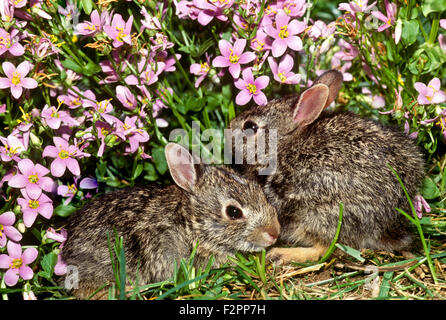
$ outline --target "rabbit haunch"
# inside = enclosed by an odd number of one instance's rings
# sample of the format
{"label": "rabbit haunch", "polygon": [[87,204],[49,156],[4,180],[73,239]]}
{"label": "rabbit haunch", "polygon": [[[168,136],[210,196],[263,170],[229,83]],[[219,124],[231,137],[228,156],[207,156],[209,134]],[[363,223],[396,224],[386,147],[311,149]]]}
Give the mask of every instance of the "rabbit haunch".
{"label": "rabbit haunch", "polygon": [[154,185],[124,189],[110,193],[93,200],[70,218],[67,226],[68,238],[63,247],[62,254],[63,259],[67,264],[76,266],[79,272],[80,288],[73,293],[83,299],[91,292],[105,282],[114,280],[107,241],[107,231],[113,243],[114,228],[123,237],[126,260],[126,271],[132,282],[138,277],[139,284],[146,284],[167,279],[173,274],[174,261],[178,262],[183,258],[189,258],[195,245],[199,242],[194,261],[195,267],[205,267],[211,255],[215,257],[215,265],[226,262],[227,256],[239,251],[258,251],[273,244],[279,235],[280,229],[275,209],[269,205],[261,188],[256,182],[248,180],[226,167],[193,164],[192,157],[183,147],[170,143],[166,147],[166,157],[170,172],[176,184],[164,187]]}
{"label": "rabbit haunch", "polygon": [[240,167],[245,176],[258,179],[263,186],[269,202],[277,208],[281,227],[280,241],[298,248],[272,248],[269,253],[270,258],[284,262],[292,260],[296,261],[315,260],[325,252],[334,237],[338,221],[340,201],[344,206],[343,220],[338,242],[357,248],[367,248],[392,251],[398,251],[410,248],[412,241],[412,234],[407,220],[396,208],[410,213],[410,207],[402,188],[388,165],[392,166],[401,178],[411,198],[415,197],[424,175],[424,163],[423,156],[415,142],[397,129],[384,126],[375,121],[364,119],[351,113],[323,111],[334,101],[342,84],[342,75],[336,71],[329,71],[318,78],[311,87],[298,96],[291,96],[271,101],[266,106],[254,107],[240,114],[230,122],[230,129],[241,129],[248,124],[261,129],[247,137],[249,143],[255,143],[258,134],[274,129],[278,131],[277,166],[275,173],[269,176],[258,176],[261,164],[247,165]]}

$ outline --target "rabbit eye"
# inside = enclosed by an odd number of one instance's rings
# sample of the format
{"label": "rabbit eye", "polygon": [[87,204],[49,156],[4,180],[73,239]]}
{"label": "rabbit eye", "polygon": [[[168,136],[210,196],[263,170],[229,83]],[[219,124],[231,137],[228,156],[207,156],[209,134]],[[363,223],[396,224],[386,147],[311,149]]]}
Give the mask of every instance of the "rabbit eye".
{"label": "rabbit eye", "polygon": [[255,133],[256,133],[258,129],[258,125],[255,122],[251,121],[246,121],[243,126],[243,130],[247,130],[249,129],[253,131],[255,135]]}
{"label": "rabbit eye", "polygon": [[240,219],[243,217],[243,213],[241,209],[237,207],[231,205],[226,207],[226,214],[231,220],[235,220]]}

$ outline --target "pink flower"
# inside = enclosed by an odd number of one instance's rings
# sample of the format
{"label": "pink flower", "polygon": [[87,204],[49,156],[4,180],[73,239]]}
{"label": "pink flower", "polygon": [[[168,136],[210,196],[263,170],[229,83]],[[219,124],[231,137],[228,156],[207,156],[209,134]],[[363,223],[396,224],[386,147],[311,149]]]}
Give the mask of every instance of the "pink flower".
{"label": "pink flower", "polygon": [[139,85],[139,86],[143,84],[148,85],[155,83],[158,79],[158,75],[164,70],[165,66],[165,62],[160,62],[148,61],[144,56],[138,63],[138,69],[139,77],[134,75],[130,75],[125,78],[125,83],[129,85]]}
{"label": "pink flower", "polygon": [[30,89],[37,88],[37,81],[32,78],[26,77],[30,70],[30,65],[28,61],[24,61],[18,65],[17,68],[10,62],[3,62],[2,66],[5,74],[8,78],[0,78],[0,89],[11,88],[11,93],[16,100],[22,95],[23,88]]}
{"label": "pink flower", "polygon": [[77,161],[74,157],[78,154],[78,148],[73,145],[69,145],[68,141],[62,138],[58,137],[53,137],[54,146],[47,146],[43,151],[42,156],[55,158],[51,164],[51,174],[55,177],[61,177],[65,173],[66,167],[74,176],[80,175],[80,169],[79,165]]}
{"label": "pink flower", "polygon": [[209,73],[210,69],[209,62],[210,64],[210,59],[207,53],[206,54],[206,61],[202,63],[197,63],[191,64],[190,69],[191,73],[199,76],[196,81],[195,83],[195,87],[198,88],[201,83],[207,75]]}
{"label": "pink flower", "polygon": [[431,209],[429,205],[426,201],[421,195],[416,195],[418,196],[415,196],[414,206],[418,217],[420,220],[422,217],[423,212],[424,210],[427,214],[428,213],[432,210]]}
{"label": "pink flower", "polygon": [[17,242],[21,240],[22,236],[20,232],[15,228],[14,229],[13,225],[15,222],[15,214],[11,211],[7,211],[0,215],[0,248],[5,246],[8,238],[13,241]]}
{"label": "pink flower", "polygon": [[313,40],[317,40],[319,38],[325,38],[329,36],[335,32],[336,28],[334,24],[331,24],[327,25],[321,20],[316,20],[308,32],[308,34]]}
{"label": "pink flower", "polygon": [[245,105],[253,98],[255,102],[259,105],[263,105],[267,103],[267,99],[265,95],[261,90],[267,87],[270,79],[266,76],[261,76],[256,79],[254,79],[251,68],[246,68],[242,73],[242,79],[237,80],[235,83],[236,87],[241,90],[236,97],[236,103],[239,105]]}
{"label": "pink flower", "polygon": [[441,83],[439,79],[435,77],[429,82],[427,86],[423,83],[417,81],[414,85],[415,88],[419,93],[417,100],[420,105],[433,104],[438,104],[446,101],[446,93],[440,90]]}
{"label": "pink flower", "polygon": [[14,135],[11,134],[6,138],[0,136],[0,141],[3,143],[4,147],[0,148],[0,157],[2,161],[8,162],[12,160],[17,161],[21,160],[19,156],[24,150],[25,152],[27,148],[24,145],[22,141]]}
{"label": "pink flower", "polygon": [[443,27],[441,28],[446,29],[446,19],[440,19],[440,27]]}
{"label": "pink flower", "polygon": [[272,41],[271,40],[263,30],[259,28],[257,31],[256,36],[255,38],[251,40],[250,46],[252,50],[259,51],[270,50],[271,48]]}
{"label": "pink flower", "polygon": [[[58,129],[62,123],[66,124],[70,126],[79,126],[80,124],[78,121],[71,117],[71,116],[68,112],[64,111],[59,111],[58,108],[54,107],[55,106],[48,107],[48,105],[45,105],[42,111],[41,116],[43,120],[50,128],[54,129]],[[62,103],[61,101],[60,104]]]}
{"label": "pink flower", "polygon": [[241,69],[241,64],[245,64],[255,60],[256,56],[253,52],[248,52],[242,53],[246,45],[246,39],[237,39],[233,46],[227,41],[223,39],[219,41],[219,48],[222,56],[218,56],[213,60],[212,65],[215,67],[228,67],[229,72],[235,80],[239,77]]}
{"label": "pink flower", "polygon": [[135,97],[127,87],[120,85],[119,84],[116,88],[116,96],[123,106],[128,109],[132,110],[136,108],[137,104],[136,98]]}
{"label": "pink flower", "polygon": [[100,16],[98,12],[99,11],[95,10],[90,14],[91,21],[85,21],[81,23],[76,26],[77,31],[73,34],[87,35],[85,36],[92,36],[100,32],[105,24],[109,22],[107,19],[109,20],[110,19],[108,11],[103,11]]}
{"label": "pink flower", "polygon": [[293,67],[293,58],[288,54],[283,57],[278,65],[272,57],[268,57],[268,61],[275,80],[281,83],[290,84],[296,84],[300,82],[301,78],[301,74],[296,74],[291,71]]}
{"label": "pink flower", "polygon": [[227,17],[223,11],[228,8],[232,6],[234,2],[233,0],[219,1],[195,0],[193,0],[193,4],[196,8],[201,9],[198,14],[198,22],[203,25],[207,25],[215,17],[222,21],[227,21]]}
{"label": "pink flower", "polygon": [[16,188],[25,189],[27,194],[33,199],[37,199],[40,195],[42,193],[42,189],[48,192],[52,191],[54,183],[52,179],[48,177],[44,177],[49,173],[48,169],[39,164],[34,164],[31,160],[27,159],[22,160],[17,163],[19,171],[11,178],[8,183],[10,187]]}
{"label": "pink flower", "polygon": [[126,152],[132,153],[136,152],[140,144],[148,141],[149,137],[148,133],[143,129],[138,128],[136,123],[137,119],[137,116],[129,117],[127,116],[124,123],[118,120],[117,123],[117,128],[115,134],[125,141],[128,140],[129,144],[130,144],[130,148],[126,148]]}
{"label": "pink flower", "polygon": [[142,26],[141,31],[145,29],[154,30],[161,30],[161,25],[159,21],[156,17],[152,17],[147,11],[147,9],[143,6],[140,12],[144,18],[144,20],[141,20],[141,22]]}
{"label": "pink flower", "polygon": [[297,35],[305,30],[306,24],[297,20],[293,20],[290,22],[290,17],[285,12],[281,11],[276,16],[275,21],[276,25],[270,24],[265,27],[266,33],[274,39],[272,46],[272,53],[273,57],[277,57],[281,56],[285,52],[288,47],[294,51],[298,51],[302,50],[302,41]]}
{"label": "pink flower", "polygon": [[26,193],[25,189],[21,189],[21,193],[23,197],[17,199],[18,204],[21,206],[23,214],[23,220],[26,227],[31,227],[37,217],[38,214],[42,215],[44,218],[49,219],[52,217],[53,210],[52,200],[42,192],[38,198],[32,198]]}
{"label": "pink flower", "polygon": [[375,11],[371,12],[372,15],[380,20],[386,24],[380,26],[377,31],[381,32],[387,29],[392,26],[395,22],[396,11],[397,9],[396,4],[392,3],[389,4],[388,0],[384,0],[386,10],[387,16],[386,16],[382,13],[379,11]]}
{"label": "pink flower", "polygon": [[25,50],[23,46],[17,41],[14,40],[19,31],[14,29],[9,33],[5,30],[1,28],[0,29],[0,55],[8,51],[11,55],[16,56],[20,56],[24,54]]}
{"label": "pink flower", "polygon": [[307,9],[307,4],[305,0],[279,0],[278,2],[277,0],[277,5],[276,9],[280,9],[284,12],[291,17],[302,17],[305,13],[306,7]]}
{"label": "pink flower", "polygon": [[103,28],[105,32],[108,36],[114,40],[112,44],[115,48],[122,46],[125,43],[131,45],[131,29],[133,21],[133,16],[130,16],[127,22],[125,22],[120,14],[115,14],[112,21],[111,25],[104,26]]}
{"label": "pink flower", "polygon": [[354,15],[357,12],[368,12],[376,3],[376,1],[374,2],[370,5],[368,5],[368,0],[355,0],[348,3],[340,3],[338,7],[339,10],[347,11]]}
{"label": "pink flower", "polygon": [[5,274],[4,279],[6,286],[14,286],[18,281],[20,276],[23,280],[28,280],[32,279],[34,274],[32,269],[27,265],[31,263],[36,259],[38,255],[38,251],[34,248],[27,248],[22,254],[22,248],[20,244],[15,243],[11,241],[8,241],[7,248],[8,254],[4,254],[0,255],[0,268],[4,269],[8,269]]}

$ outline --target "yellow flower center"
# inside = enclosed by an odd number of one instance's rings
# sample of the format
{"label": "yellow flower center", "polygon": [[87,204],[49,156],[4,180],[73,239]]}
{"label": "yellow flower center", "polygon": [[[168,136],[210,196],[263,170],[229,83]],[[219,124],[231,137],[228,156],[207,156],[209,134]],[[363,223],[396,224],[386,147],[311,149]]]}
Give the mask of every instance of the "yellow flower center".
{"label": "yellow flower center", "polygon": [[20,75],[17,71],[14,71],[12,75],[12,77],[11,82],[15,85],[16,85],[20,84],[21,80],[21,76]]}
{"label": "yellow flower center", "polygon": [[117,27],[116,26],[116,30],[118,31],[118,36],[116,38],[117,41],[122,42],[123,42],[123,38],[127,36],[127,34],[125,34],[123,28]]}
{"label": "yellow flower center", "polygon": [[238,63],[238,62],[240,58],[240,57],[236,55],[235,56],[233,51],[234,50],[230,49],[231,51],[231,55],[230,53],[229,59],[230,63],[234,64]]}
{"label": "yellow flower center", "polygon": [[246,87],[250,93],[255,94],[257,91],[257,89],[255,85],[253,84],[247,84]]}
{"label": "yellow flower center", "polygon": [[59,155],[58,153],[60,159],[65,159],[69,157],[69,152],[65,150],[62,149],[59,153]]}
{"label": "yellow flower center", "polygon": [[282,83],[286,81],[287,79],[287,77],[283,74],[285,73],[278,73],[278,76]]}
{"label": "yellow flower center", "polygon": [[8,144],[5,145],[5,150],[8,155],[13,155],[18,154],[17,150],[21,148],[19,147],[13,148],[8,146]]}
{"label": "yellow flower center", "polygon": [[2,233],[4,229],[3,225],[0,224],[0,237],[2,237],[3,233]]}
{"label": "yellow flower center", "polygon": [[284,39],[288,37],[289,35],[288,31],[287,30],[287,26],[285,26],[287,25],[283,26],[280,28],[279,37],[282,39]]}
{"label": "yellow flower center", "polygon": [[9,267],[11,268],[18,269],[22,266],[23,262],[21,258],[16,258],[18,259],[13,259],[13,260]]}
{"label": "yellow flower center", "polygon": [[38,175],[36,174],[32,174],[34,175],[30,175],[28,178],[28,180],[29,182],[34,184],[38,182],[39,180]]}
{"label": "yellow flower center", "polygon": [[11,44],[11,41],[9,37],[0,37],[0,48],[4,47],[9,48],[10,48]]}
{"label": "yellow flower center", "polygon": [[39,201],[37,200],[29,200],[28,204],[29,206],[29,208],[33,209],[37,209],[39,206]]}
{"label": "yellow flower center", "polygon": [[201,72],[208,72],[210,68],[210,67],[207,62],[202,63],[200,64],[201,68]]}

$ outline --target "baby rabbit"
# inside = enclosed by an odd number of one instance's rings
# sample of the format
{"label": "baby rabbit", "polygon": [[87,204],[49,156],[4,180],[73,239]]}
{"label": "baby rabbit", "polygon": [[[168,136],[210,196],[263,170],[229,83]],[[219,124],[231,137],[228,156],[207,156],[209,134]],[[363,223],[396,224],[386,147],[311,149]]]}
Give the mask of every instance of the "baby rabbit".
{"label": "baby rabbit", "polygon": [[[411,198],[415,196],[424,175],[424,163],[423,156],[416,144],[398,129],[386,127],[372,120],[367,120],[348,112],[329,112],[323,110],[334,101],[342,84],[342,74],[333,70],[323,74],[303,94],[273,100],[265,106],[257,106],[243,112],[230,122],[230,132],[238,132],[238,139],[246,139],[246,145],[257,142],[262,134],[266,136],[271,129],[277,129],[277,148],[276,161],[276,171],[270,175],[259,176],[258,171],[264,166],[258,161],[251,165],[242,166],[245,175],[260,181],[270,203],[277,209],[281,226],[279,241],[295,247],[291,248],[274,248],[269,251],[268,258],[279,263],[295,261],[317,260],[328,248],[335,235],[339,216],[340,201],[344,206],[343,219],[338,242],[358,249],[369,248],[378,250],[401,251],[410,249],[412,237],[407,219],[394,209],[399,208],[409,213],[410,208],[402,188],[387,164],[391,165],[401,178]],[[243,157],[253,159],[253,149],[243,152]]]}
{"label": "baby rabbit", "polygon": [[68,237],[62,250],[62,258],[67,264],[77,266],[79,274],[79,288],[73,292],[78,298],[85,298],[103,283],[114,280],[107,241],[107,231],[113,241],[114,237],[113,228],[123,237],[126,260],[126,270],[132,282],[138,277],[139,284],[146,284],[167,279],[173,274],[174,262],[190,256],[195,244],[199,241],[194,261],[195,267],[205,267],[211,255],[215,257],[215,265],[225,262],[228,255],[232,255],[238,251],[255,252],[273,244],[279,235],[280,227],[275,209],[269,205],[261,188],[256,182],[248,180],[227,167],[193,164],[193,158],[187,150],[178,144],[170,143],[165,148],[167,163],[172,177],[176,184],[167,187],[151,186],[129,188],[110,193],[93,200],[82,209],[69,218],[67,227]]}

